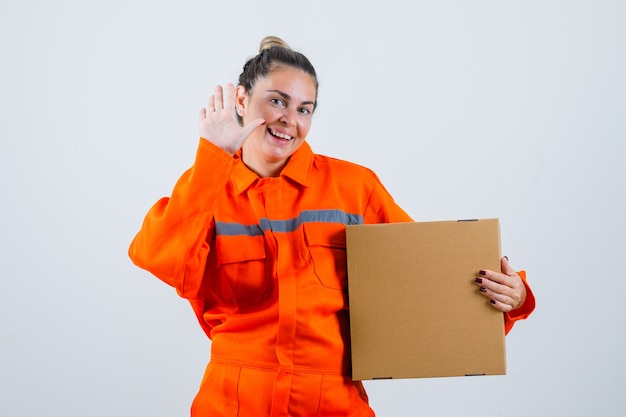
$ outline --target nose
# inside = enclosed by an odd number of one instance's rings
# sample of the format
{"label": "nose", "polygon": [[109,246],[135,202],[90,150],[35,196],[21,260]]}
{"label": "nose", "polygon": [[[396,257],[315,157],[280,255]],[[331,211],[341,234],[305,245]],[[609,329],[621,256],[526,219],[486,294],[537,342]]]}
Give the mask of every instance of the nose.
{"label": "nose", "polygon": [[292,127],[296,125],[296,122],[297,110],[292,108],[286,108],[283,113],[280,120],[282,123],[288,126]]}

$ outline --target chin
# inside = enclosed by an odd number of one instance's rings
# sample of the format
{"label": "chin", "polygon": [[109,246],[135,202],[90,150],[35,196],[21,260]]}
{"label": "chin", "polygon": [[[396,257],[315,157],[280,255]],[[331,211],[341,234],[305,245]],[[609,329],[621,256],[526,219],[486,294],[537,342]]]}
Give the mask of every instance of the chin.
{"label": "chin", "polygon": [[267,156],[278,161],[283,160],[288,158],[299,148],[303,141],[294,141],[284,144],[279,144],[278,146],[274,144],[268,144],[264,150]]}

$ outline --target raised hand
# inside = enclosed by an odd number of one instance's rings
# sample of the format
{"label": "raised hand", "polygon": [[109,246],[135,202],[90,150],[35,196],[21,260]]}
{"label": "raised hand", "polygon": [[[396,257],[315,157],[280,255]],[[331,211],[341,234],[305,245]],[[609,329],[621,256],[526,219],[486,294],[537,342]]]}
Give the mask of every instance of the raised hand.
{"label": "raised hand", "polygon": [[235,99],[235,86],[231,83],[227,83],[225,94],[221,85],[216,85],[214,94],[210,97],[207,108],[201,108],[199,115],[199,132],[201,137],[211,142],[231,155],[235,154],[241,147],[250,134],[257,128],[266,122],[262,119],[254,119],[248,123],[244,122],[243,126],[239,124],[236,116]]}

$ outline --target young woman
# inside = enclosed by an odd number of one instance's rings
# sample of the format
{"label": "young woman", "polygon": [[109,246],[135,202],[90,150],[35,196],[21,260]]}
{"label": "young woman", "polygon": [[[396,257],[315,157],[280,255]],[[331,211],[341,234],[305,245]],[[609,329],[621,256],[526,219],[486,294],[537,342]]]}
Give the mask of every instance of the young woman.
{"label": "young woman", "polygon": [[[200,110],[200,140],[193,166],[180,177],[169,198],[162,198],[149,211],[128,252],[133,262],[172,286],[191,303],[201,325],[212,342],[211,360],[191,409],[192,416],[373,416],[364,388],[350,379],[350,349],[346,279],[345,225],[413,221],[394,201],[373,172],[364,167],[313,153],[306,140],[317,103],[318,84],[314,68],[305,56],[290,49],[282,40],[270,36],[262,41],[259,54],[246,62],[237,86],[216,87],[206,109]],[[502,258],[502,272],[482,271],[476,281],[481,293],[490,298],[493,307],[504,312],[507,332],[516,320],[526,318],[534,309],[534,299],[524,279]]]}

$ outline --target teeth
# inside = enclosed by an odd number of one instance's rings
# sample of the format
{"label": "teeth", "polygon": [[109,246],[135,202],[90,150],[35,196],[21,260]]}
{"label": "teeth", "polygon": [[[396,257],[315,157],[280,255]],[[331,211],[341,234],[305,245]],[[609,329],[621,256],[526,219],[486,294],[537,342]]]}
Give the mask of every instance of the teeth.
{"label": "teeth", "polygon": [[291,140],[292,138],[291,136],[272,130],[270,130],[270,133],[275,136],[279,138],[287,140]]}

